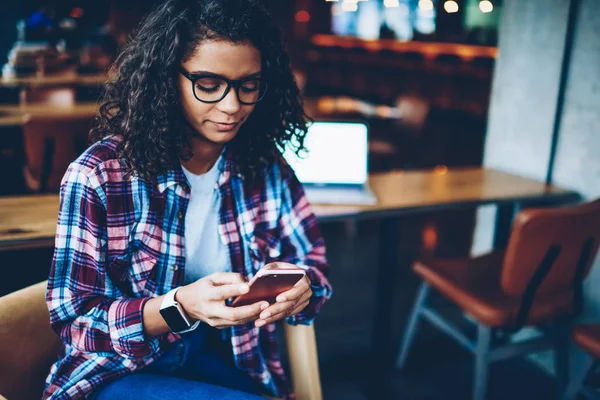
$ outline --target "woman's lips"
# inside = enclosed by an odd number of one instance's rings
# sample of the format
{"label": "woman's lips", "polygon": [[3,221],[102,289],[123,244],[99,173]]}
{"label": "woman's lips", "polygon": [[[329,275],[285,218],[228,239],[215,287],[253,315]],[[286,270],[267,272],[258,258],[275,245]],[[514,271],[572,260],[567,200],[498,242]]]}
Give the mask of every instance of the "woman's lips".
{"label": "woman's lips", "polygon": [[231,131],[235,129],[235,128],[238,124],[237,122],[233,123],[223,123],[211,121],[212,124],[216,127],[218,131],[225,132]]}

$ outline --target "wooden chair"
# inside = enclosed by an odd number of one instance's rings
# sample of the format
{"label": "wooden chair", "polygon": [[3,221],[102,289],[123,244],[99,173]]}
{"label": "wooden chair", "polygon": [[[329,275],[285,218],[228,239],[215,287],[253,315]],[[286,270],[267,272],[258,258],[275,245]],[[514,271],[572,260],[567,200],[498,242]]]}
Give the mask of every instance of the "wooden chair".
{"label": "wooden chair", "polygon": [[440,73],[446,75],[450,75],[459,69],[463,63],[463,59],[459,56],[455,54],[438,54],[433,60],[433,67]]}
{"label": "wooden chair", "polygon": [[495,65],[496,59],[492,57],[478,56],[479,57],[474,57],[468,65],[469,69],[469,75],[475,75],[478,79],[489,79],[493,71]]}
{"label": "wooden chair", "polygon": [[75,103],[76,97],[76,91],[74,88],[66,87],[32,87],[21,90],[19,98],[19,102],[23,105],[38,104],[43,104],[49,107],[71,106]]}
{"label": "wooden chair", "polygon": [[401,62],[402,67],[407,70],[412,71],[418,71],[423,70],[426,66],[427,60],[423,53],[414,51],[408,51],[406,52],[400,52],[399,55]]}
{"label": "wooden chair", "polygon": [[[24,149],[26,162],[23,171],[23,179],[27,188],[31,192],[57,191],[64,173],[69,164],[84,150],[88,133],[92,125],[92,119],[88,117],[75,117],[62,115],[50,117],[30,117],[23,126]],[[20,104],[26,106],[34,105],[46,107],[49,109],[74,106],[76,99],[76,90],[71,87],[30,87],[22,90],[20,94]]]}
{"label": "wooden chair", "polygon": [[[590,203],[566,208],[532,209],[521,211],[515,218],[506,252],[497,251],[477,258],[450,260],[423,260],[416,262],[413,269],[423,282],[407,326],[401,349],[397,359],[397,366],[403,368],[420,319],[424,318],[456,340],[475,355],[475,368],[473,400],[485,399],[489,363],[547,349],[554,348],[559,390],[564,390],[568,365],[568,321],[580,312],[582,300],[582,283],[590,268],[597,252],[600,238],[600,199]],[[425,303],[431,286],[463,310],[477,325],[477,339],[473,341]],[[538,326],[547,332],[540,337],[515,343],[510,341],[511,336],[526,326]]]}
{"label": "wooden chair", "polygon": [[398,123],[402,128],[403,133],[416,137],[420,136],[423,130],[426,120],[431,108],[429,102],[425,99],[421,97],[408,95],[398,95],[395,100],[395,106],[398,110],[401,116],[398,120]]}
{"label": "wooden chair", "polygon": [[22,128],[23,134],[25,157],[25,165],[23,169],[23,175],[24,181],[29,191],[36,192],[58,191],[61,180],[68,166],[86,147],[88,134],[92,126],[93,118],[77,116],[55,116],[51,117],[32,117],[28,118]]}
{"label": "wooden chair", "polygon": [[[49,369],[56,356],[60,340],[50,327],[48,310],[45,300],[46,282],[41,282],[0,298],[0,400],[4,394],[9,400],[17,399],[24,400],[40,398]],[[321,400],[322,396],[318,364],[316,341],[313,326],[291,326],[284,323],[287,348],[294,390],[298,400]]]}
{"label": "wooden chair", "polygon": [[563,400],[574,400],[580,392],[590,399],[599,400],[600,396],[592,391],[584,384],[586,379],[589,375],[597,370],[599,364],[600,354],[600,323],[583,324],[574,328],[572,337],[574,342],[586,352],[585,356],[574,375],[571,379],[564,395]]}

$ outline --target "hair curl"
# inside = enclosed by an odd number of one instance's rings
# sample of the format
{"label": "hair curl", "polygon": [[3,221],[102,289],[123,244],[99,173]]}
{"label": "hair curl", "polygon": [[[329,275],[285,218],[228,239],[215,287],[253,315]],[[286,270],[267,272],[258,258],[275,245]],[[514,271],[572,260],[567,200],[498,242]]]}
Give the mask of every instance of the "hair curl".
{"label": "hair curl", "polygon": [[91,141],[97,141],[111,135],[120,135],[123,139],[118,149],[119,156],[126,162],[129,173],[149,180],[179,165],[181,158],[188,159],[192,155],[184,125],[177,82],[178,67],[192,56],[197,46],[204,40],[226,40],[236,43],[249,42],[261,52],[263,78],[268,82],[268,91],[230,143],[236,163],[245,176],[254,177],[280,155],[282,150],[289,142],[298,153],[305,150],[303,144],[310,118],[306,116],[278,26],[264,7],[255,0],[169,0],[149,13],[111,68],[112,79],[105,84],[103,102],[97,124],[91,131]]}

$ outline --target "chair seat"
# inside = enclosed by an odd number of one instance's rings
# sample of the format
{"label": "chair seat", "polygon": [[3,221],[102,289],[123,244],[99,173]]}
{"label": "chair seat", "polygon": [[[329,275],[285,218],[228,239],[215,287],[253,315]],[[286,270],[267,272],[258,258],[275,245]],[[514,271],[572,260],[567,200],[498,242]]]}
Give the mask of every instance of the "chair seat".
{"label": "chair seat", "polygon": [[584,324],[578,326],[574,328],[573,333],[573,339],[579,346],[592,355],[596,358],[600,358],[600,324]]}
{"label": "chair seat", "polygon": [[[45,300],[47,282],[42,282],[6,295],[0,298],[0,400],[13,399],[25,400],[40,399],[51,364],[55,361],[61,346],[60,338],[56,335],[49,324],[50,318]],[[322,395],[314,324],[293,326],[283,322],[286,347],[294,391],[298,400],[322,400]],[[271,400],[281,400],[276,398],[266,397]]]}
{"label": "chair seat", "polygon": [[[419,260],[413,266],[415,273],[437,290],[459,306],[468,314],[484,324],[495,327],[508,327],[515,322],[521,303],[521,298],[507,296],[500,285],[501,270],[504,256],[503,252],[497,251],[479,257],[460,259],[441,259]],[[538,324],[563,313],[568,314],[571,309],[570,295],[554,294],[536,298],[531,308],[527,324]]]}

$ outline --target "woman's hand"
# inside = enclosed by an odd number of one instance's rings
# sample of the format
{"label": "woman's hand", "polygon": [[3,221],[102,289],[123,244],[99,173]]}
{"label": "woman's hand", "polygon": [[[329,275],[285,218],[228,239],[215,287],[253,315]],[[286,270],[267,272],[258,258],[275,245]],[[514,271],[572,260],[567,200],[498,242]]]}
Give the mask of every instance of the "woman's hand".
{"label": "woman's hand", "polygon": [[[309,303],[312,294],[311,283],[309,278],[305,275],[302,279],[295,284],[293,288],[277,296],[276,303],[270,306],[260,313],[260,317],[255,323],[255,327],[260,327],[268,323],[274,322],[296,314],[302,311]],[[264,268],[297,268],[296,266],[288,263],[277,262]]]}
{"label": "woman's hand", "polygon": [[211,326],[220,329],[243,324],[256,320],[261,312],[269,306],[268,302],[262,301],[249,305],[237,307],[229,307],[225,304],[225,300],[248,292],[249,286],[240,274],[225,272],[216,272],[195,282],[180,288],[176,294],[176,299],[182,306],[187,314],[194,320],[201,320]]}

